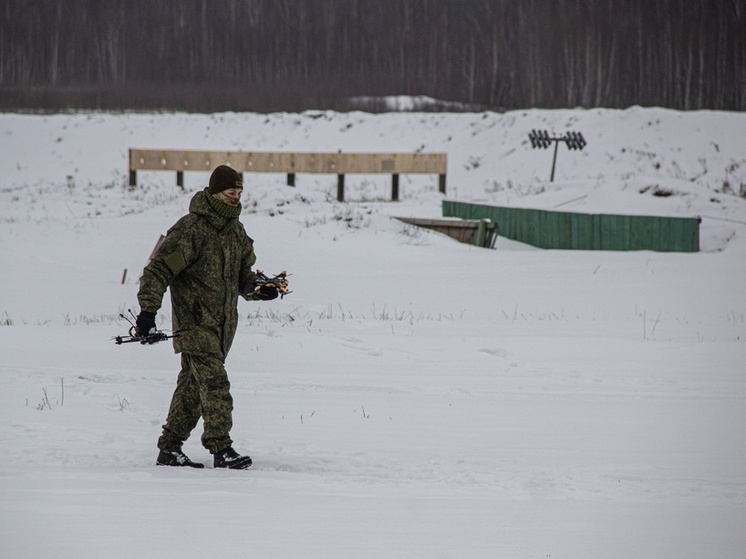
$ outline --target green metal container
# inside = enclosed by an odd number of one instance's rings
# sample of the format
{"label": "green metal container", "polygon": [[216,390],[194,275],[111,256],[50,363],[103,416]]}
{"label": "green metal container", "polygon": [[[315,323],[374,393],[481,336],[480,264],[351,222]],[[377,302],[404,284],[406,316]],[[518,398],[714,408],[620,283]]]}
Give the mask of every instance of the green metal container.
{"label": "green metal container", "polygon": [[464,219],[489,219],[498,224],[501,236],[538,247],[550,249],[605,250],[627,251],[634,250],[649,250],[665,252],[699,252],[699,225],[701,220],[697,217],[687,218],[604,214],[586,214],[472,204],[445,200],[442,208],[444,217],[458,217]]}

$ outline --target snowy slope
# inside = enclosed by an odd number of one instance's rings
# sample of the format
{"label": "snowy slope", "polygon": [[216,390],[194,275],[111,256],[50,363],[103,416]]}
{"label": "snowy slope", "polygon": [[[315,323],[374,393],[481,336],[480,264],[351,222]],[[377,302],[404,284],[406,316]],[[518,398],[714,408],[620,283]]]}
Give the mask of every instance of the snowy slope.
{"label": "snowy slope", "polygon": [[[746,200],[738,196],[746,182],[746,154],[740,141],[746,118],[743,114],[634,109],[458,114],[131,114],[0,115],[0,444],[0,556],[5,557],[363,557],[654,557],[659,558],[742,557],[746,542],[741,523],[746,511],[746,293]],[[499,238],[496,250],[479,249],[391,220],[390,216],[440,216],[437,176],[401,176],[401,203],[388,203],[390,177],[352,176],[347,179],[349,203],[336,203],[336,176],[298,175],[296,189],[284,186],[284,175],[248,175],[242,220],[256,243],[259,269],[291,272],[292,295],[270,303],[240,303],[241,324],[227,365],[236,399],[234,445],[256,460],[249,472],[177,471],[153,467],[157,439],[178,371],[178,359],[167,345],[116,347],[110,338],[127,330],[118,313],[135,308],[138,276],[158,236],[185,212],[190,196],[207,181],[207,173],[186,174],[186,193],[175,187],[174,173],[140,173],[140,188],[126,188],[128,147],[316,151],[447,151],[449,199],[572,211],[703,217],[701,254],[543,251]],[[560,147],[555,183],[548,183],[552,152],[531,149],[527,133],[533,128],[582,131],[589,144],[581,153]],[[196,431],[184,448],[192,458],[210,464]],[[171,327],[168,303],[158,317],[163,328]]]}

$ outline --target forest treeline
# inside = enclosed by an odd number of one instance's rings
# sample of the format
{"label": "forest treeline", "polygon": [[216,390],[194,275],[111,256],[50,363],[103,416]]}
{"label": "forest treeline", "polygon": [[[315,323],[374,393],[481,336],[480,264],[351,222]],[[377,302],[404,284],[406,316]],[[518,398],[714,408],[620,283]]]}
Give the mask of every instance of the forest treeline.
{"label": "forest treeline", "polygon": [[746,0],[3,0],[0,4],[0,109],[60,108],[222,110],[252,110],[351,109],[350,99],[359,96],[420,95],[496,110],[522,108],[663,106],[678,109],[746,110]]}

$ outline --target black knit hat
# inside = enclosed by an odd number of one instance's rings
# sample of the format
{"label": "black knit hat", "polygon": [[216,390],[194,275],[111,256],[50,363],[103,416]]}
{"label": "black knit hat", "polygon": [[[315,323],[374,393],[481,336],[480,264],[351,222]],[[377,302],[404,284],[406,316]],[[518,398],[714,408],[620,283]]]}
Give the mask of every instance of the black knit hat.
{"label": "black knit hat", "polygon": [[215,194],[231,188],[243,188],[243,184],[240,174],[231,168],[225,165],[220,165],[213,170],[209,182],[208,193]]}

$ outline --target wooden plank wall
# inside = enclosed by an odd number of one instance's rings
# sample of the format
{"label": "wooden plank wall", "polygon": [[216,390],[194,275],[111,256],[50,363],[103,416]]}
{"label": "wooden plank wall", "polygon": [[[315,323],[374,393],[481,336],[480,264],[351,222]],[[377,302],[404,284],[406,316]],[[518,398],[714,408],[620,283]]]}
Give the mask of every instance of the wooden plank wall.
{"label": "wooden plank wall", "polygon": [[210,171],[220,164],[226,164],[240,172],[315,173],[342,174],[354,173],[365,174],[411,174],[415,173],[432,174],[445,174],[447,170],[447,155],[443,153],[321,153],[253,152],[163,150],[129,149],[129,165],[131,170]]}
{"label": "wooden plank wall", "polygon": [[338,200],[344,200],[344,174],[392,174],[392,200],[398,200],[399,174],[439,174],[439,192],[446,193],[447,153],[361,153],[263,152],[133,149],[129,149],[129,183],[133,188],[136,184],[138,170],[159,171],[177,171],[177,185],[183,186],[183,173],[189,171],[209,172],[221,164],[228,165],[240,173],[251,172],[263,173],[270,172],[288,174],[288,185],[294,186],[296,173],[338,174]]}

